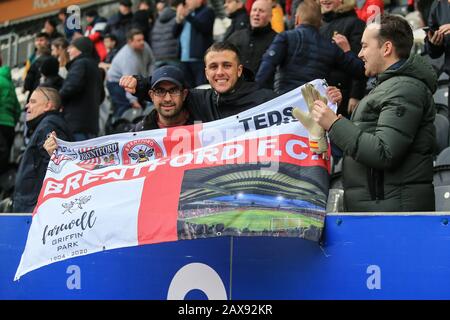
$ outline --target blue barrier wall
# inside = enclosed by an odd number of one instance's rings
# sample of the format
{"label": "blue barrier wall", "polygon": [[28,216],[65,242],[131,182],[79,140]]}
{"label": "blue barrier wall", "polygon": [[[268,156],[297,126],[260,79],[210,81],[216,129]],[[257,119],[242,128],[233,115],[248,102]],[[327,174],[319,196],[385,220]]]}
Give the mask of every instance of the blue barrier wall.
{"label": "blue barrier wall", "polygon": [[23,250],[31,220],[31,216],[0,216],[0,299],[120,299],[215,298],[225,297],[229,299],[450,299],[450,215],[381,215],[377,216],[355,215],[336,215],[327,217],[323,245],[300,239],[254,237],[227,237],[199,240],[190,240],[112,250],[58,262],[28,273],[17,282],[12,282]]}

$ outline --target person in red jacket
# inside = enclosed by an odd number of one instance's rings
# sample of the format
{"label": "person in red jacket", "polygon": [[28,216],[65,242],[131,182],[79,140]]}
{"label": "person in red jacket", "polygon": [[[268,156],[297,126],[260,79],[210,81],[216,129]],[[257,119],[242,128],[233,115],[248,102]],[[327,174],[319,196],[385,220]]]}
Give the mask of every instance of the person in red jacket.
{"label": "person in red jacket", "polygon": [[86,15],[86,21],[88,22],[88,26],[86,27],[85,36],[89,38],[93,43],[96,51],[99,57],[101,62],[105,59],[107,55],[107,51],[103,42],[102,33],[106,26],[106,19],[98,15],[97,11],[93,9],[88,11]]}
{"label": "person in red jacket", "polygon": [[355,10],[359,19],[363,20],[363,21],[368,23],[373,21],[374,20],[376,16],[380,16],[384,11],[384,4],[383,0],[356,0],[356,5]]}

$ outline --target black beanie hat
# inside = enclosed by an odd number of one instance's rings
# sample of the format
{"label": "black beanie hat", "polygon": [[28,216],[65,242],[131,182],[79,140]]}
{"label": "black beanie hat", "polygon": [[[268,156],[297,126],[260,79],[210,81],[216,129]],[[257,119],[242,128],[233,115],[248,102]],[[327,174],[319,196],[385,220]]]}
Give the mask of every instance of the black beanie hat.
{"label": "black beanie hat", "polygon": [[130,8],[132,7],[132,3],[131,0],[121,0],[119,4]]}
{"label": "black beanie hat", "polygon": [[58,60],[54,57],[52,56],[47,57],[42,63],[40,70],[42,74],[43,75],[47,77],[57,75],[59,71],[59,64]]}
{"label": "black beanie hat", "polygon": [[71,42],[71,46],[72,45],[78,49],[81,52],[90,56],[92,56],[94,47],[92,42],[89,38],[85,37],[81,37],[76,39],[75,39]]}

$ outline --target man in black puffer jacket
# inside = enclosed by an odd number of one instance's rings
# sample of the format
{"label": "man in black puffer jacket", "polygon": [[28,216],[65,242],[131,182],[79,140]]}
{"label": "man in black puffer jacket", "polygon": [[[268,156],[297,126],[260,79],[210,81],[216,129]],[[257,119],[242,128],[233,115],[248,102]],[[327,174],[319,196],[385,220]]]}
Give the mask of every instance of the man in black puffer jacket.
{"label": "man in black puffer jacket", "polygon": [[32,94],[29,102],[26,107],[27,134],[30,139],[24,153],[18,169],[16,177],[13,208],[14,206],[14,212],[23,213],[28,213],[32,212],[37,202],[38,197],[46,172],[50,158],[43,146],[48,134],[55,131],[59,138],[68,141],[73,140],[67,124],[59,111],[61,103],[58,93],[55,89],[46,87],[38,87]]}
{"label": "man in black puffer jacket", "polygon": [[[210,89],[191,89],[186,99],[185,104],[194,120],[205,122],[216,120],[228,117],[259,105],[276,97],[276,95],[273,91],[266,89],[261,89],[257,83],[250,81],[244,79],[244,68],[240,62],[238,49],[230,43],[226,42],[216,42],[205,53],[206,76],[212,88]],[[140,98],[149,100],[148,92],[150,88],[148,80],[141,77],[131,76],[121,77],[120,84],[127,91],[136,95]]]}

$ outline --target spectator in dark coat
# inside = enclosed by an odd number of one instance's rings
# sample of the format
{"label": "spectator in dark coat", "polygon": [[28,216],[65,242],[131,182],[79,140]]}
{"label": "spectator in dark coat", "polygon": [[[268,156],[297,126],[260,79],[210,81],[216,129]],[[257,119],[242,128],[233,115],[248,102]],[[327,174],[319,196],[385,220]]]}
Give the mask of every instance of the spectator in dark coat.
{"label": "spectator in dark coat", "polygon": [[63,105],[63,112],[65,120],[67,121],[76,141],[93,138],[98,135],[99,123],[99,105],[101,104],[103,93],[103,83],[100,71],[93,57],[94,48],[92,43],[87,37],[82,37],[73,41],[69,47],[69,51],[70,61],[68,65],[68,73],[60,92]]}
{"label": "spectator in dark coat", "polygon": [[50,49],[45,48],[42,52],[42,56],[41,54],[34,62],[31,66],[28,72],[24,82],[24,89],[30,93],[28,93],[27,102],[28,102],[30,98],[33,91],[39,86],[41,77],[41,67],[47,59],[51,58]]}
{"label": "spectator in dark coat", "polygon": [[[355,5],[355,0],[320,0],[323,17],[323,22],[320,30],[320,34],[331,41],[337,34],[345,36],[348,40],[353,53],[358,54],[361,48],[361,38],[365,28],[365,23],[358,18],[354,9]],[[329,75],[326,79],[329,85],[336,86],[341,90],[343,97],[342,103],[338,108],[338,112],[347,118],[356,107],[358,103],[365,95],[366,83],[367,79],[353,80],[343,71],[337,68],[331,70]]]}
{"label": "spectator in dark coat", "polygon": [[27,134],[30,139],[22,158],[16,176],[13,207],[15,212],[24,213],[31,213],[36,205],[38,197],[50,158],[43,146],[48,134],[55,131],[60,138],[70,142],[72,138],[68,126],[59,110],[61,106],[61,101],[57,91],[52,88],[38,87],[33,93],[27,105],[26,122],[28,130]]}
{"label": "spectator in dark coat", "polygon": [[417,9],[420,13],[421,18],[425,25],[427,25],[429,18],[431,7],[434,1],[435,0],[419,0],[415,3],[417,4]]}
{"label": "spectator in dark coat", "polygon": [[107,23],[106,19],[98,15],[98,12],[95,10],[89,10],[86,14],[86,20],[88,24],[84,35],[90,39],[93,43],[98,56],[99,56],[100,61],[104,61],[107,54],[107,51],[103,42],[103,38],[102,36],[106,27],[106,23]]}
{"label": "spectator in dark coat", "polygon": [[155,65],[158,66],[166,64],[179,64],[179,43],[178,38],[173,35],[173,30],[176,23],[176,7],[181,1],[170,1],[174,4],[169,5],[164,8],[156,19],[154,26],[151,32],[151,39],[150,43],[155,59]]}
{"label": "spectator in dark coat", "polygon": [[113,34],[117,38],[119,50],[128,41],[126,36],[129,29],[131,29],[132,24],[133,14],[131,10],[132,4],[130,0],[122,0],[119,4],[119,12],[109,18],[105,30],[104,29],[105,34]]}
{"label": "spectator in dark coat", "polygon": [[174,36],[179,37],[181,52],[181,60],[187,79],[192,82],[189,84],[194,87],[205,83],[204,68],[203,56],[208,47],[213,43],[213,27],[215,18],[215,14],[213,10],[205,5],[205,0],[186,0],[186,5],[181,4],[177,7],[176,24],[174,27]]}
{"label": "spectator in dark coat", "polygon": [[155,21],[156,13],[155,15],[156,7],[150,5],[150,2],[146,0],[139,1],[138,9],[133,15],[132,28],[136,28],[141,30],[144,34],[145,41],[149,44],[150,38],[150,33],[153,27]]}
{"label": "spectator in dark coat", "polygon": [[[192,89],[190,90],[185,103],[194,120],[198,120],[206,122],[225,118],[259,105],[276,97],[276,95],[273,91],[266,89],[261,89],[257,83],[244,79],[243,67],[239,60],[238,49],[232,44],[228,42],[217,42],[212,45],[205,54],[206,76],[212,88],[207,90],[203,89]],[[126,76],[121,79],[120,84],[126,91],[135,94],[141,99],[148,99],[147,93],[150,89],[149,82],[147,79],[140,77]]]}
{"label": "spectator in dark coat", "polygon": [[224,9],[226,14],[231,20],[231,24],[227,29],[224,35],[224,40],[226,40],[235,32],[239,30],[248,28],[249,24],[249,17],[242,1],[240,0],[224,0]]}
{"label": "spectator in dark coat", "polygon": [[258,0],[253,3],[250,15],[250,26],[245,29],[236,31],[228,39],[228,41],[234,44],[239,50],[241,60],[244,66],[255,74],[258,70],[263,55],[277,34],[272,28],[270,23],[272,16],[272,9],[271,2],[267,0]]}
{"label": "spectator in dark coat", "polygon": [[321,19],[320,6],[313,0],[305,0],[299,4],[296,14],[296,23],[297,27],[293,30],[286,31],[278,34],[264,55],[258,72],[255,80],[262,85],[270,87],[273,76],[277,67],[279,68],[279,77],[275,80],[274,87],[275,92],[280,93],[284,93],[315,79],[326,79],[331,69],[336,68],[342,69],[350,75],[356,78],[360,78],[364,77],[364,63],[351,51],[344,53],[337,45],[322,37],[319,32],[319,27],[321,23]]}
{"label": "spectator in dark coat", "polygon": [[49,87],[53,88],[57,90],[60,90],[63,84],[64,79],[58,74],[59,70],[59,63],[57,58],[51,56],[43,62],[40,69],[42,77],[41,78],[41,82],[40,86]]}
{"label": "spectator in dark coat", "polygon": [[44,23],[44,32],[48,34],[50,43],[51,42],[57,38],[63,37],[63,35],[62,34],[58,32],[56,28],[58,24],[57,21],[51,18],[48,18]]}
{"label": "spectator in dark coat", "polygon": [[119,49],[117,46],[117,39],[114,35],[110,34],[106,34],[103,40],[107,54],[104,60],[104,61],[99,63],[99,67],[104,70],[105,74],[108,71],[111,66],[113,58],[114,58],[119,51]]}
{"label": "spectator in dark coat", "polygon": [[41,32],[36,35],[34,43],[35,45],[35,49],[34,53],[30,56],[26,63],[26,75],[24,79],[24,91],[29,91],[27,99],[27,102],[35,88],[39,85],[40,79],[40,68],[44,60],[50,56],[50,46],[48,33]]}
{"label": "spectator in dark coat", "polygon": [[75,20],[76,16],[69,16],[67,10],[69,8],[61,8],[58,14],[58,18],[61,22],[62,24],[65,37],[69,43],[71,42],[73,38],[77,38],[82,36],[83,34],[81,28],[81,24],[77,21]]}
{"label": "spectator in dark coat", "polygon": [[[435,59],[438,58],[444,54],[444,59],[445,59],[443,72],[444,71],[450,76],[450,8],[448,1],[442,0],[441,1],[435,0],[431,7],[428,21],[428,25],[431,29],[427,34],[425,41],[426,49],[431,58]],[[448,106],[450,106],[450,93],[448,96]],[[449,87],[449,93],[450,91],[450,85]],[[449,117],[450,119],[450,112]]]}
{"label": "spectator in dark coat", "polygon": [[104,62],[107,63],[112,63],[112,61],[113,59],[120,49],[118,48],[117,39],[114,35],[110,34],[108,34],[104,36],[105,49],[106,47],[107,51],[107,55]]}

